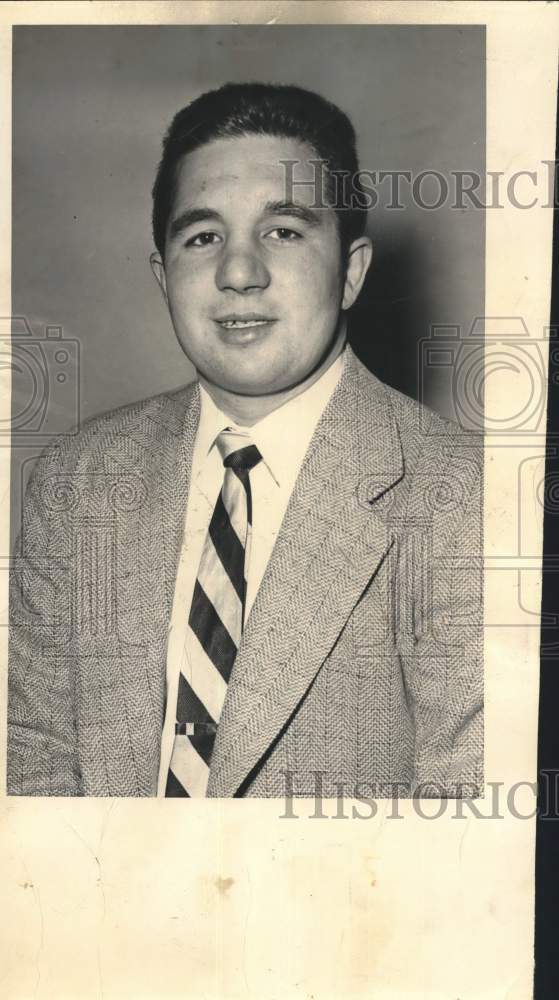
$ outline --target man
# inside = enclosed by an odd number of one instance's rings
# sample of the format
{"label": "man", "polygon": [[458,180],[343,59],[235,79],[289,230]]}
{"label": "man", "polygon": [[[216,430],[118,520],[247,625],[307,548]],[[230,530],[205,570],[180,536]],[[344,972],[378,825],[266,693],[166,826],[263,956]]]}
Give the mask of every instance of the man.
{"label": "man", "polygon": [[20,551],[14,568],[9,736],[9,790],[12,794],[218,796],[312,795],[319,782],[324,794],[437,794],[477,794],[482,780],[481,536],[480,450],[475,439],[381,383],[361,365],[347,344],[347,315],[361,288],[372,256],[360,199],[344,204],[346,189],[336,178],[358,173],[354,131],[346,115],[320,97],[295,87],[227,85],[201,97],[177,114],[168,133],[153,193],[155,252],[150,259],[180,344],[197,371],[196,383],[88,421],[75,440],[58,440],[39,463],[28,490]]}

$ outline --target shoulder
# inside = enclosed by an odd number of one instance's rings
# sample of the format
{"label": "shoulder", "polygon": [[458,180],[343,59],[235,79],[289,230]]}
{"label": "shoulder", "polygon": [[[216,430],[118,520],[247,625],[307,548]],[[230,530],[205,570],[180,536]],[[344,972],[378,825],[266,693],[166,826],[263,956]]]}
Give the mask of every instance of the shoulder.
{"label": "shoulder", "polygon": [[59,471],[77,470],[81,465],[102,463],[103,455],[120,439],[132,439],[136,436],[148,435],[155,438],[171,434],[180,435],[186,414],[197,397],[197,383],[192,383],[172,391],[160,393],[110,410],[90,418],[81,423],[76,432],[60,434],[49,443],[37,462],[37,470],[45,472],[54,467]]}
{"label": "shoulder", "polygon": [[483,435],[466,429],[376,378],[365,366],[353,358],[351,376],[354,383],[353,394],[360,416],[354,429],[371,443],[361,448],[362,457],[369,465],[389,455],[389,467],[394,471],[395,482],[385,504],[386,516],[404,533],[418,526],[422,529],[434,529],[438,544],[442,544],[470,511],[476,524],[481,523],[483,500]]}
{"label": "shoulder", "polygon": [[443,454],[448,458],[454,454],[458,456],[471,452],[479,457],[482,453],[483,443],[483,435],[479,432],[466,429],[462,425],[439,414],[425,404],[411,398],[389,386],[383,385],[397,425],[404,450],[410,458],[417,453],[426,458],[430,455],[437,456]]}
{"label": "shoulder", "polygon": [[461,531],[472,552],[482,549],[481,537],[483,510],[483,466],[484,462],[483,435],[466,430],[458,424],[439,415],[426,406],[386,386],[387,397],[393,410],[402,448],[404,475],[393,512],[406,525],[431,531],[435,549],[439,552],[450,550],[455,532]]}
{"label": "shoulder", "polygon": [[364,383],[370,392],[380,399],[388,419],[396,428],[401,448],[405,471],[407,475],[420,468],[424,476],[431,470],[436,471],[439,476],[446,471],[463,468],[468,474],[479,475],[483,465],[483,434],[465,428],[458,423],[443,416],[424,404],[381,381],[359,362]]}

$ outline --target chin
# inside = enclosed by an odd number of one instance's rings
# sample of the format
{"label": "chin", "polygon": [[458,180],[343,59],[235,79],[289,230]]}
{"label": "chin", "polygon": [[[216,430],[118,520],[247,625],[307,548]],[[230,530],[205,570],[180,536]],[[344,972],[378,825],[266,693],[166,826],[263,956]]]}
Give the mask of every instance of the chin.
{"label": "chin", "polygon": [[239,383],[224,385],[223,387],[226,391],[236,395],[256,397],[265,396],[282,390],[268,385],[257,384],[250,382]]}
{"label": "chin", "polygon": [[243,370],[241,364],[235,369],[232,364],[228,372],[222,373],[219,383],[223,390],[237,394],[257,397],[282,391],[288,379],[280,379],[274,380],[269,377],[262,379],[263,373],[266,369],[265,364],[259,364],[258,370],[248,371]]}

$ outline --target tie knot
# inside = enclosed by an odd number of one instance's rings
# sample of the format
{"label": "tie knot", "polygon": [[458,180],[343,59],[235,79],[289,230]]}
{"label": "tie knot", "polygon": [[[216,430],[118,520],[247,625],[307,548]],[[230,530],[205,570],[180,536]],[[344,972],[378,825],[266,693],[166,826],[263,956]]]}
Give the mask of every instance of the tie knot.
{"label": "tie knot", "polygon": [[262,457],[258,449],[251,441],[248,435],[232,430],[226,429],[217,436],[216,443],[219,450],[225,467],[238,471],[245,470],[249,471],[261,461]]}

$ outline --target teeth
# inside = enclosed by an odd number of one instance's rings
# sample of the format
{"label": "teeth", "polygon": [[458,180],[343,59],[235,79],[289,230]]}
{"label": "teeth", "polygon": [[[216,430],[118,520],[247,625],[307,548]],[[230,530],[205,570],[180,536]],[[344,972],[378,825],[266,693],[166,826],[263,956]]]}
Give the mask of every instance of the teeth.
{"label": "teeth", "polygon": [[222,322],[223,326],[228,329],[243,328],[264,325],[268,321],[264,319],[262,320],[232,321],[226,321]]}

